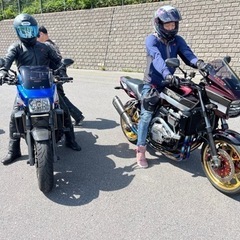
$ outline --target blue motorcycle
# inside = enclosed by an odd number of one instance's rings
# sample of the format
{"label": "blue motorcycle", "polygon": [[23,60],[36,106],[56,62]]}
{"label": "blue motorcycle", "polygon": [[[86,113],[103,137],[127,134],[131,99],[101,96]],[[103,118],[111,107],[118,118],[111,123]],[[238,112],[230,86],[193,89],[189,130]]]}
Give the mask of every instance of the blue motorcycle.
{"label": "blue motorcycle", "polygon": [[[19,108],[14,117],[16,122],[17,132],[13,134],[15,138],[24,138],[28,146],[29,162],[30,166],[35,165],[37,174],[39,188],[42,192],[46,193],[51,191],[54,183],[53,164],[57,159],[56,151],[57,143],[62,138],[64,131],[69,131],[64,126],[64,113],[59,104],[59,98],[57,92],[56,81],[60,84],[72,81],[74,78],[66,77],[61,77],[57,74],[61,68],[65,68],[73,64],[73,60],[69,59],[63,59],[61,67],[54,71],[46,66],[21,66],[18,73],[11,69],[7,75],[1,82],[10,85],[16,85],[17,91],[16,101]],[[0,68],[4,66],[5,60],[0,58]]]}

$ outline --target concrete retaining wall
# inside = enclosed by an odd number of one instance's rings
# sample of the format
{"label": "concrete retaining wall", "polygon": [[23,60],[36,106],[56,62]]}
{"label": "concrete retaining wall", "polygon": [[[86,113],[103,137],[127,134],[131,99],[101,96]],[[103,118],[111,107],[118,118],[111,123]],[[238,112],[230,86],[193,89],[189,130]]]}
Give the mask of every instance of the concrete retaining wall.
{"label": "concrete retaining wall", "polygon": [[[121,6],[105,8],[54,13],[35,15],[40,25],[45,25],[48,29],[50,38],[58,44],[64,57],[72,57],[75,61],[74,68],[89,69],[99,69],[119,71],[136,71],[143,72],[145,65],[145,50],[144,41],[146,36],[153,31],[152,22],[153,13],[159,6],[170,4],[179,8],[182,14],[183,19],[180,24],[180,29],[179,34],[183,36],[198,56],[198,57],[208,61],[214,58],[221,58],[229,54],[232,58],[231,64],[238,74],[240,67],[240,25],[240,0],[209,0],[205,1],[199,0],[174,0],[168,1],[125,6]],[[0,22],[0,29],[2,38],[0,45],[0,56],[5,55],[8,46],[17,39],[12,26],[13,20],[5,20]]]}

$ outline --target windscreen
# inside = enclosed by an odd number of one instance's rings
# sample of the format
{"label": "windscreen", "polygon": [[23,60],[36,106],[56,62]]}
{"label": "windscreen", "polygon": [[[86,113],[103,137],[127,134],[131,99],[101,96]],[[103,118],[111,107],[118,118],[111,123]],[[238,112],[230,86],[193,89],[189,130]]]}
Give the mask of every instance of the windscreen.
{"label": "windscreen", "polygon": [[225,87],[228,88],[232,90],[240,90],[240,80],[238,77],[231,68],[226,62],[220,59],[218,59],[211,62],[209,62],[212,66],[213,67],[210,71],[210,75],[213,75],[216,79],[216,77],[220,79],[225,82]]}
{"label": "windscreen", "polygon": [[24,88],[29,89],[41,89],[50,88],[52,83],[52,75],[48,67],[44,66],[21,66],[19,70],[21,77],[22,83]]}

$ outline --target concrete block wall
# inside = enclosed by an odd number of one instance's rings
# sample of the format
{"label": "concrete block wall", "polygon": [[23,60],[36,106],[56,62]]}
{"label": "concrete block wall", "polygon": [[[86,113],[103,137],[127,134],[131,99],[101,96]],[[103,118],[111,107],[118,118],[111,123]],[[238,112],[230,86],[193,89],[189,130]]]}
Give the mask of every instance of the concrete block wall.
{"label": "concrete block wall", "polygon": [[[143,72],[145,65],[145,50],[144,41],[146,36],[153,31],[152,22],[152,17],[155,10],[160,6],[169,4],[178,7],[182,15],[183,19],[180,24],[179,34],[183,36],[199,58],[209,61],[215,58],[221,58],[229,54],[232,58],[231,66],[239,73],[240,71],[240,0],[173,0],[171,1],[162,1],[158,2],[96,9],[83,10],[35,15],[40,25],[45,25],[48,29],[50,38],[58,44],[62,53],[63,57],[72,57],[75,61],[73,68],[118,71],[136,71]],[[0,44],[0,56],[4,56],[9,45],[17,39],[12,26],[13,20],[5,20],[0,22],[0,30],[2,38]]]}

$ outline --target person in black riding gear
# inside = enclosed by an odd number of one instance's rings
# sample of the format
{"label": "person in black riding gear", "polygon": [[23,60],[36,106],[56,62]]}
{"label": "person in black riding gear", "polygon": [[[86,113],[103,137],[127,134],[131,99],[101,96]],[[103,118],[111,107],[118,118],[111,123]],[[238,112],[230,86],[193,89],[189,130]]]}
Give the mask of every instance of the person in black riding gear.
{"label": "person in black riding gear", "polygon": [[[8,52],[5,58],[5,65],[1,71],[1,75],[4,76],[11,67],[14,60],[18,69],[22,66],[26,65],[31,66],[40,66],[42,65],[49,66],[50,61],[54,61],[56,63],[56,67],[60,67],[61,63],[61,57],[58,56],[56,52],[46,45],[37,41],[38,31],[38,24],[36,20],[31,15],[27,14],[19,14],[14,20],[14,28],[20,41],[14,43],[9,47]],[[10,138],[8,150],[8,153],[5,158],[2,159],[2,163],[6,165],[12,162],[21,156],[20,143],[20,138],[14,138],[13,134],[17,132],[16,126],[14,118],[14,114],[18,111],[18,106],[15,98],[14,105],[10,120],[9,129]],[[69,112],[67,107],[63,100],[59,97],[61,107],[64,111],[64,118],[65,126],[71,130],[65,133],[65,142],[66,146],[74,150],[79,151],[82,149],[76,142],[72,124]]]}
{"label": "person in black riding gear", "polygon": [[[62,98],[66,104],[69,110],[70,114],[73,118],[75,121],[75,126],[79,126],[83,123],[82,122],[84,119],[83,113],[69,100],[64,91],[63,84],[59,83],[57,86],[58,93]],[[48,45],[54,50],[56,51],[58,55],[62,57],[61,54],[61,53],[57,45],[49,38],[47,29],[43,26],[40,26],[39,29],[39,34],[37,40]],[[55,64],[56,63],[51,61],[50,64],[50,68],[54,69],[56,68]]]}

